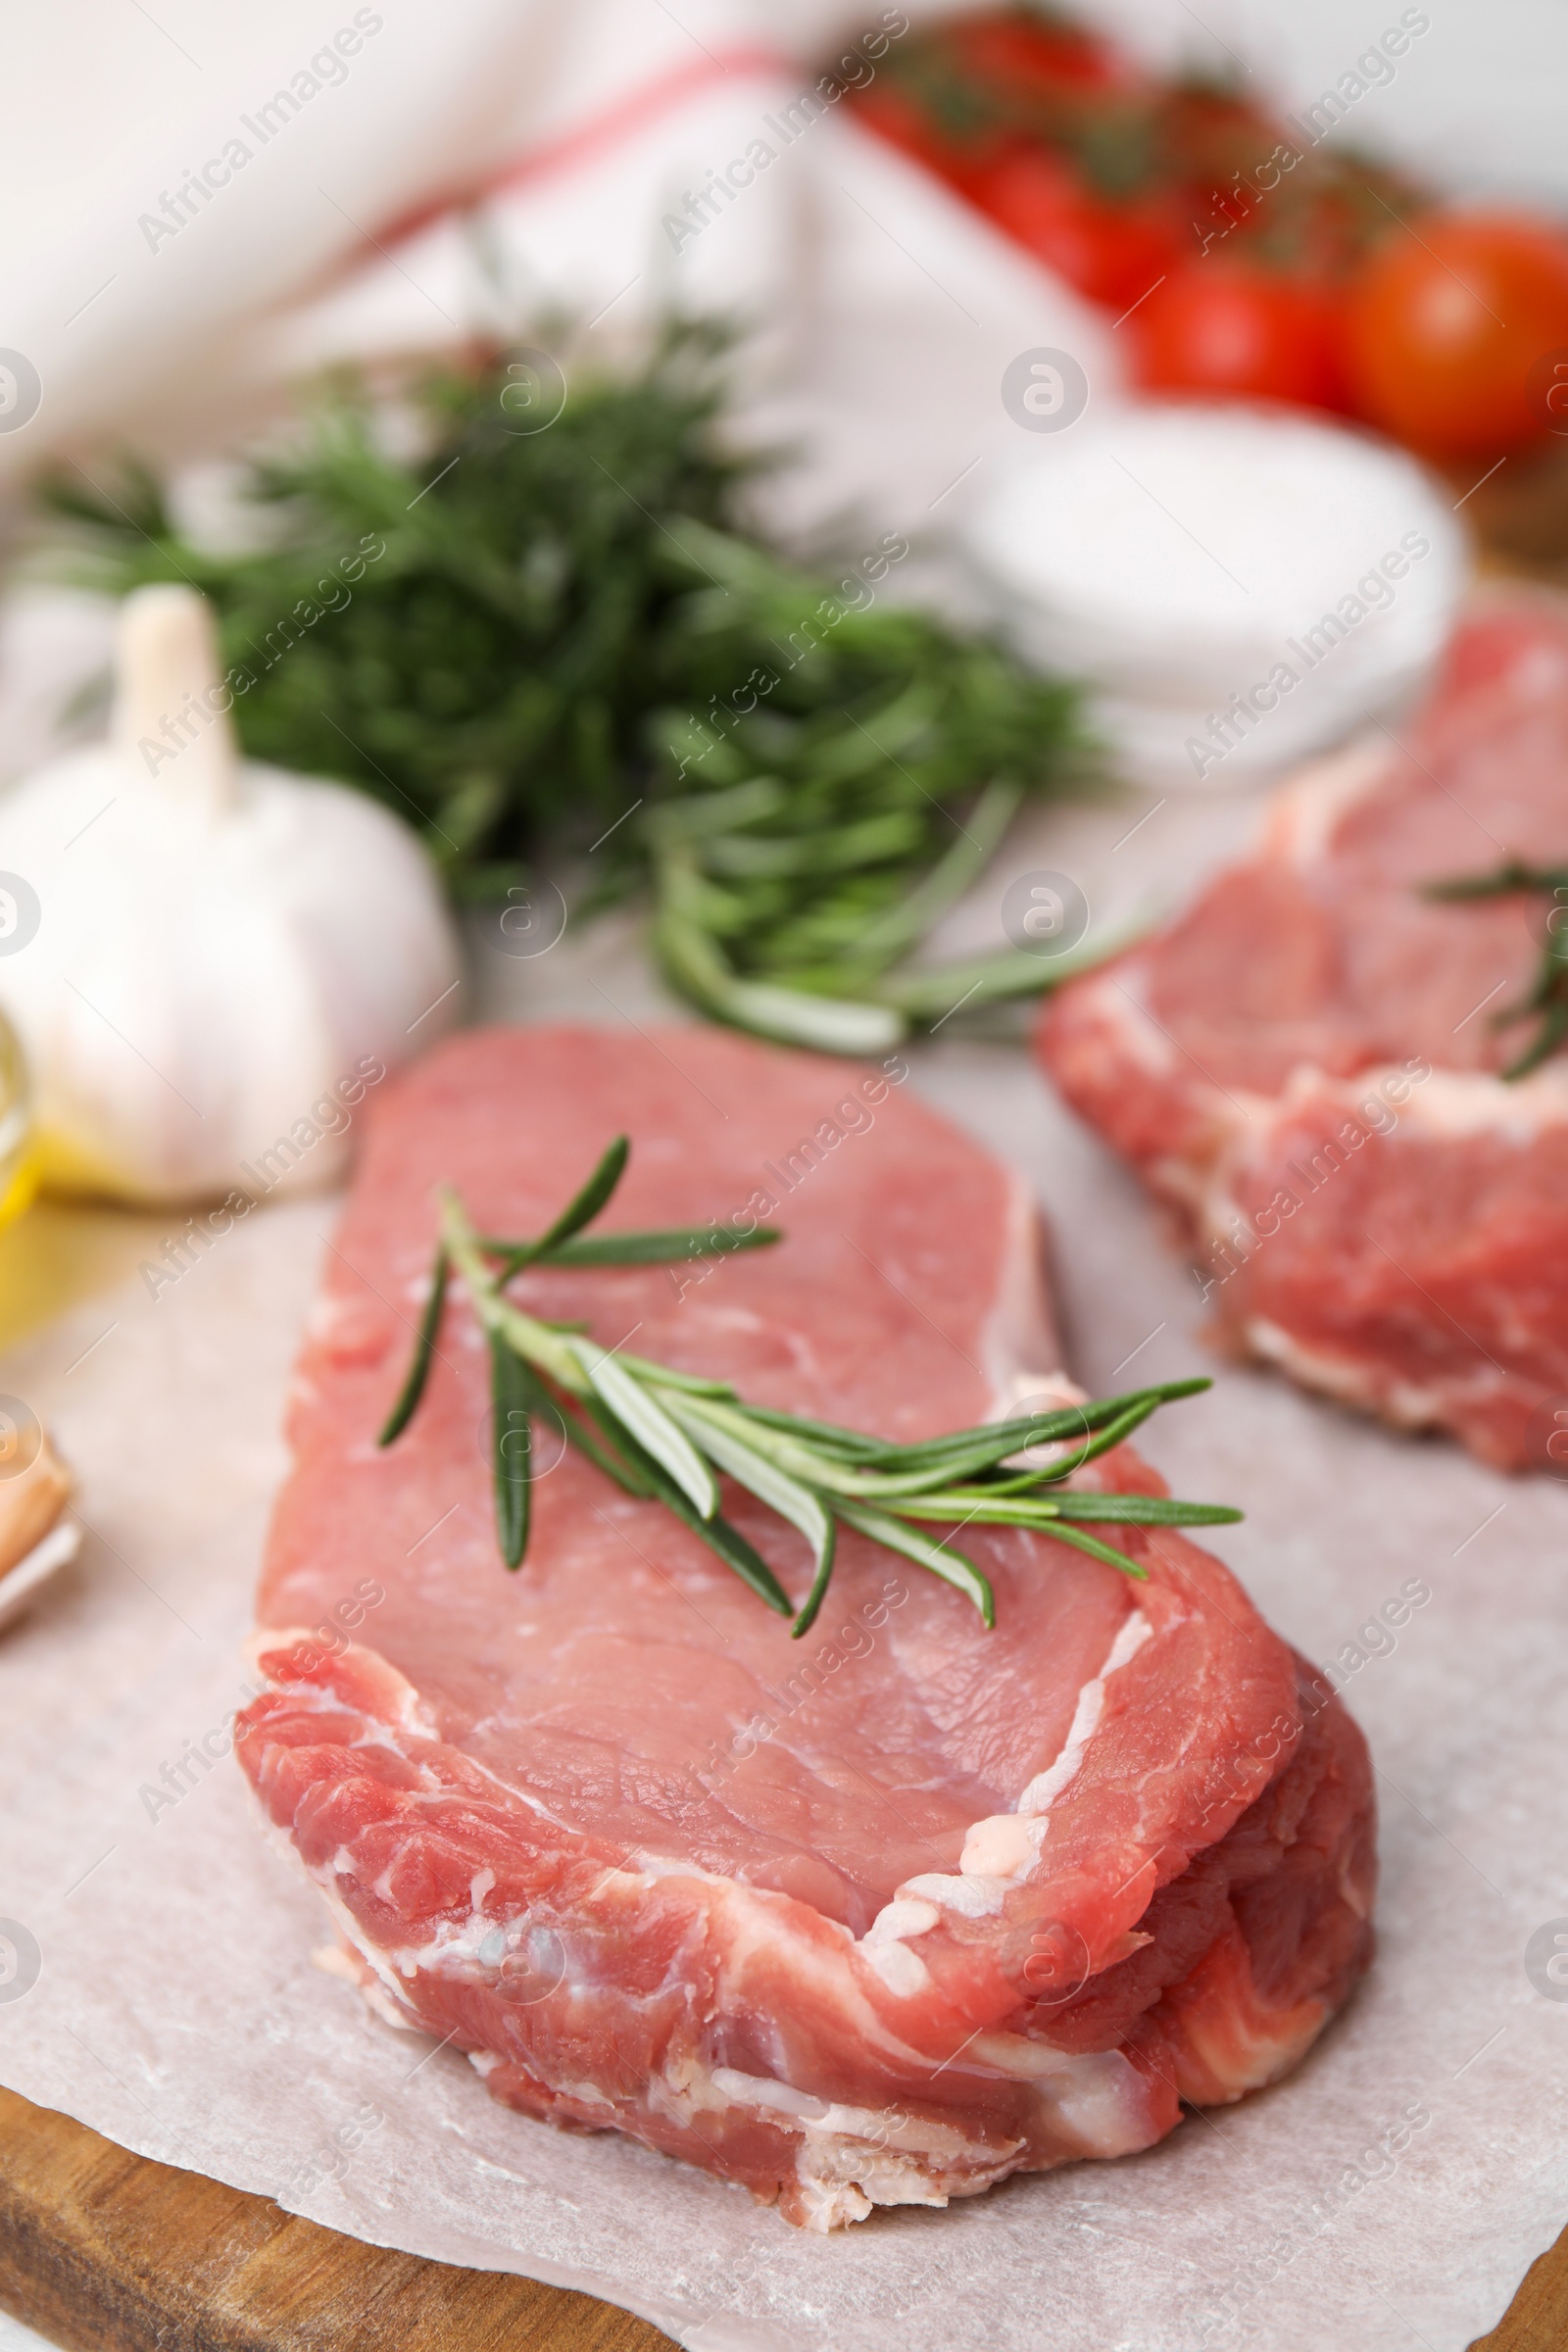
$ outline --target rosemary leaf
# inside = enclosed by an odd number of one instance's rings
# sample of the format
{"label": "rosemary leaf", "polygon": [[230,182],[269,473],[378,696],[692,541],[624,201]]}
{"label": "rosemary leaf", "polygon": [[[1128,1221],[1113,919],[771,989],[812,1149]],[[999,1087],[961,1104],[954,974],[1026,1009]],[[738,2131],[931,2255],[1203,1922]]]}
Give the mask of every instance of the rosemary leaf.
{"label": "rosemary leaf", "polygon": [[499,1542],[505,1565],[513,1571],[521,1565],[526,1549],[529,1529],[532,1465],[530,1413],[537,1408],[541,1394],[536,1377],[499,1332],[489,1334],[494,1420],[493,1433],[494,1483]]}
{"label": "rosemary leaf", "polygon": [[535,1257],[544,1257],[593,1220],[608,1203],[621,1179],[629,1153],[629,1139],[623,1134],[613,1140],[585,1183],[532,1249]]}
{"label": "rosemary leaf", "polygon": [[668,1390],[718,1400],[733,1400],[736,1393],[730,1384],[684,1373],[634,1354],[622,1348],[616,1350],[616,1362],[641,1377]]}
{"label": "rosemary leaf", "polygon": [[1153,1526],[1193,1526],[1229,1524],[1241,1521],[1245,1514],[1231,1506],[1190,1501],[1168,1496],[1129,1494],[1065,1494],[1055,1498],[1054,1508],[1061,1517],[1076,1521],[1108,1522]]}
{"label": "rosemary leaf", "polygon": [[865,927],[858,943],[860,955],[878,963],[916,945],[978,879],[1002,842],[1022,798],[1022,786],[1011,777],[996,778],[986,787],[943,857],[909,895]]}
{"label": "rosemary leaf", "polygon": [[558,1407],[569,1443],[627,1494],[644,1500],[658,1491],[644,1472],[641,1462],[633,1463],[628,1456],[625,1434],[594,1396],[583,1403],[583,1410],[594,1416],[603,1435],[603,1442],[584,1426],[578,1412]]}
{"label": "rosemary leaf", "polygon": [[573,1341],[573,1351],[597,1394],[614,1416],[678,1486],[704,1521],[711,1519],[717,1508],[717,1490],[710,1470],[683,1432],[643,1385],[609,1352],[588,1340]]}
{"label": "rosemary leaf", "polygon": [[683,1496],[671,1499],[668,1507],[778,1615],[788,1618],[794,1615],[792,1602],[773,1572],[745,1537],[717,1512],[706,1520],[697,1514]]}
{"label": "rosemary leaf", "polygon": [[1048,1469],[1044,1474],[1054,1481],[1064,1478],[1122,1444],[1157,1410],[1157,1399],[1146,1397],[1102,1427],[1071,1454]]}
{"label": "rosemary leaf", "polygon": [[1083,1551],[1138,1581],[1148,1581],[1148,1571],[1126,1554],[1074,1527],[1058,1524],[1042,1531],[1052,1539]]}
{"label": "rosemary leaf", "polygon": [[1501,1073],[1503,1080],[1513,1082],[1528,1076],[1554,1054],[1568,1037],[1568,995],[1545,1008],[1540,1030],[1530,1045]]}
{"label": "rosemary leaf", "polygon": [[752,1422],[781,1433],[806,1439],[815,1447],[831,1453],[846,1461],[877,1461],[890,1450],[884,1442],[835,1425],[755,1404],[747,1404],[747,1416]]}
{"label": "rosemary leaf", "polygon": [[818,1557],[812,1584],[792,1627],[792,1639],[800,1640],[814,1623],[826,1594],[834,1568],[836,1551],[836,1524],[830,1520],[827,1545]]}
{"label": "rosemary leaf", "polygon": [[1038,1495],[1015,1490],[1010,1482],[1006,1488],[968,1487],[947,1489],[889,1505],[902,1517],[952,1525],[956,1522],[1021,1526],[1052,1535],[1060,1521],[1100,1521],[1133,1525],[1213,1525],[1237,1522],[1245,1515],[1231,1507],[1152,1495],[1058,1493]]}
{"label": "rosemary leaf", "polygon": [[1492,1027],[1499,1030],[1535,1016],[1540,1020],[1536,1034],[1500,1074],[1504,1082],[1515,1082],[1533,1073],[1568,1040],[1568,866],[1535,867],[1516,857],[1509,857],[1492,873],[1435,881],[1424,886],[1423,896],[1438,902],[1473,902],[1495,897],[1537,892],[1549,894],[1555,903],[1546,919],[1544,944],[1532,989],[1524,1002],[1507,1005],[1492,1016]]}
{"label": "rosemary leaf", "polygon": [[988,1579],[962,1553],[925,1537],[894,1517],[859,1504],[835,1503],[836,1515],[851,1527],[933,1572],[966,1595],[975,1604],[988,1630],[995,1627],[995,1601]]}
{"label": "rosemary leaf", "polygon": [[427,1378],[443,1308],[450,1267],[447,1250],[443,1247],[437,1250],[431,1273],[429,1292],[418,1324],[414,1354],[402,1389],[377,1438],[378,1446],[389,1446],[404,1429],[420,1401]]}
{"label": "rosemary leaf", "polygon": [[[613,1432],[619,1447],[640,1474],[655,1496],[780,1616],[793,1616],[793,1605],[777,1578],[747,1539],[717,1512],[703,1518],[655,1456],[648,1454],[625,1430]],[[596,1397],[592,1407],[608,1434],[614,1429],[612,1417]]]}
{"label": "rosemary leaf", "polygon": [[[1152,1408],[1201,1393],[1213,1385],[1208,1377],[1197,1376],[1108,1397],[1058,1408],[1045,1414],[981,1425],[978,1429],[905,1446],[858,1441],[871,1448],[863,1457],[868,1467],[916,1469],[968,1449],[978,1437],[996,1442],[998,1461],[1046,1445],[1074,1443],[1134,1409]],[[1076,1457],[1063,1457],[1061,1476],[1076,1466]],[[773,1419],[757,1407],[747,1408],[757,1416]],[[781,1425],[790,1426],[790,1416],[777,1416]],[[809,1429],[827,1425],[800,1424]]]}
{"label": "rosemary leaf", "polygon": [[[956,1480],[969,1478],[1012,1454],[1026,1450],[1002,1425],[986,1425],[932,1447],[926,1459],[913,1468],[885,1473],[880,1462],[858,1464],[848,1470],[836,1467],[832,1482],[838,1491],[875,1501],[932,1494]],[[1059,1459],[1023,1472],[1026,1481],[1057,1483],[1116,1446],[1154,1412],[1158,1400],[1146,1396]],[[1012,1477],[1000,1482],[1010,1491],[1017,1483]]]}
{"label": "rosemary leaf", "polygon": [[917,965],[880,978],[875,985],[876,997],[914,1023],[934,1023],[961,1006],[968,1009],[1047,993],[1094,969],[1126,948],[1141,934],[1131,925],[1047,960],[1024,949],[1004,950],[973,958],[941,965]]}
{"label": "rosemary leaf", "polygon": [[1552,888],[1560,881],[1568,882],[1568,868],[1538,868],[1516,857],[1508,857],[1491,873],[1444,878],[1424,884],[1422,895],[1439,903],[1459,903]]}
{"label": "rosemary leaf", "polygon": [[735,1435],[725,1420],[705,1409],[696,1397],[684,1402],[672,1396],[668,1408],[699,1446],[724,1471],[799,1530],[812,1547],[814,1576],[825,1581],[824,1570],[830,1571],[834,1546],[833,1519],[812,1492]]}
{"label": "rosemary leaf", "polygon": [[667,851],[655,867],[658,890],[653,935],[655,948],[668,977],[684,996],[721,1022],[782,1043],[864,1058],[886,1053],[906,1035],[906,1022],[898,1011],[866,1002],[832,998],[739,976],[707,923],[707,896],[693,862],[683,851]]}
{"label": "rosemary leaf", "polygon": [[[539,1261],[552,1267],[634,1265],[716,1258],[772,1245],[784,1237],[780,1228],[760,1226],[747,1233],[736,1233],[724,1228],[684,1228],[597,1236],[570,1240],[539,1254]],[[486,1251],[505,1246],[486,1241]]]}

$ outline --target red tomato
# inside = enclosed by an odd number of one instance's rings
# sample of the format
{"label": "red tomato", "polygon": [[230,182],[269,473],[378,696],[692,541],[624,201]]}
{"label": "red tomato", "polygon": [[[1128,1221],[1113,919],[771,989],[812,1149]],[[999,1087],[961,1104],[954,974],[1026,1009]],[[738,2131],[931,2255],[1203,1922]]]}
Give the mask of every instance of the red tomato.
{"label": "red tomato", "polygon": [[1139,382],[1148,388],[1274,400],[1334,409],[1345,406],[1340,345],[1342,331],[1339,300],[1319,283],[1269,270],[1254,263],[1215,256],[1178,267],[1127,322]]}
{"label": "red tomato", "polygon": [[1118,311],[1139,300],[1171,265],[1177,232],[1163,205],[1146,200],[1118,203],[1102,198],[1085,186],[1065,161],[1042,148],[1031,147],[1004,156],[971,175],[967,189],[978,206],[1023,246],[1090,299]]}
{"label": "red tomato", "polygon": [[[1552,225],[1516,215],[1425,215],[1390,233],[1368,258],[1348,293],[1346,335],[1348,373],[1358,408],[1369,420],[1434,457],[1480,458],[1522,446],[1568,422],[1546,403],[1551,396],[1561,409],[1568,384],[1568,241]],[[1566,372],[1554,379],[1551,365],[1560,357]]]}

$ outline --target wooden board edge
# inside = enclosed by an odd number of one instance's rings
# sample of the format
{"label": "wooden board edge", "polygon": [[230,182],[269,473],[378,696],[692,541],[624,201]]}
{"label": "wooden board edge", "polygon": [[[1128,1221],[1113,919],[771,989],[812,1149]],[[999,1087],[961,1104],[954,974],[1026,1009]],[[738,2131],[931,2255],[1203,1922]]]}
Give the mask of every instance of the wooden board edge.
{"label": "wooden board edge", "polygon": [[282,2211],[269,2200],[131,2154],[81,2124],[0,2089],[0,2308],[74,2352],[671,2352],[669,2338],[620,2307],[512,2274],[469,2270],[371,2246]]}

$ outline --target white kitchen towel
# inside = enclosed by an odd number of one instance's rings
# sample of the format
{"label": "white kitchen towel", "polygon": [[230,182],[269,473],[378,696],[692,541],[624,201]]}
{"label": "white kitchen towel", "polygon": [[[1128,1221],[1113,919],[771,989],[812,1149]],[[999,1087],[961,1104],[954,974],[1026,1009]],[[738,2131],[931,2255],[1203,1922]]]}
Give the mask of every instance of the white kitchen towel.
{"label": "white kitchen towel", "polygon": [[[62,454],[90,467],[117,441],[173,457],[220,449],[277,414],[291,384],[339,360],[405,361],[541,320],[572,321],[571,366],[618,358],[668,309],[731,314],[753,329],[744,379],[749,429],[802,445],[784,518],[806,526],[858,511],[871,527],[922,528],[951,487],[1020,430],[1001,400],[1004,368],[1028,348],[1068,348],[1102,395],[1121,374],[1110,327],[955,197],[853,122],[819,78],[825,57],[863,84],[907,36],[907,12],[876,1],[793,13],[746,0],[580,0],[570,10],[539,0],[453,0],[438,13],[405,0],[283,0],[264,18],[221,18],[196,0],[162,0],[157,13],[88,10],[99,52],[64,73],[63,37],[24,27],[12,80],[38,101],[11,172],[31,234],[0,277],[0,342],[12,352],[11,409],[1,414],[0,485]],[[66,85],[76,169],[60,168]]]}

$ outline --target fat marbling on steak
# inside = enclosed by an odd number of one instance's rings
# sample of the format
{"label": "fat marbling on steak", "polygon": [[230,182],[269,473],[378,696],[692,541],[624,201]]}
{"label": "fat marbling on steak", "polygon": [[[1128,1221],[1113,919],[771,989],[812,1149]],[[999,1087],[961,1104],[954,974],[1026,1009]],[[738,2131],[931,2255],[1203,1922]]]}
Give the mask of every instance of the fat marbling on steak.
{"label": "fat marbling on steak", "polygon": [[[750,1399],[911,1442],[1061,1386],[1022,1183],[911,1097],[901,1062],[874,1072],[694,1028],[642,1033],[551,1027],[474,1033],[440,1048],[380,1102],[299,1367],[289,1425],[295,1466],[277,1507],[260,1594],[258,1651],[271,1688],[242,1717],[243,1768],[326,1899],[375,2006],[465,2050],[500,2100],[563,2126],[618,2130],[778,2201],[790,2220],[824,2230],[890,2203],[945,2203],[1019,2171],[1148,2147],[1177,2123],[1180,2101],[1228,2101],[1295,2064],[1369,1957],[1373,1809],[1364,1742],[1215,1560],[1172,1530],[1116,1530],[1148,1584],[1021,1530],[969,1528],[961,1539],[997,1587],[997,1630],[935,1577],[846,1531],[824,1614],[803,1643],[664,1509],[625,1495],[573,1452],[538,1480],[527,1562],[508,1575],[491,1522],[485,1358],[468,1305],[449,1300],[421,1412],[387,1452],[373,1442],[401,1379],[431,1255],[435,1189],[454,1183],[483,1231],[540,1231],[617,1130],[634,1146],[609,1225],[664,1226],[778,1214],[783,1244],[702,1268],[528,1272],[519,1298],[678,1367],[733,1380]],[[731,1487],[724,1506],[801,1596],[809,1581],[805,1544]],[[1079,1477],[1163,1491],[1125,1447]],[[353,1644],[311,1631],[350,1621]]]}
{"label": "fat marbling on steak", "polygon": [[1568,1470],[1568,1055],[1559,1053],[1517,1081],[1500,1076],[1532,1038],[1533,1022],[1494,1018],[1527,998],[1540,968],[1547,921],[1568,918],[1540,894],[1443,904],[1424,894],[1427,883],[1494,873],[1512,856],[1538,866],[1568,865],[1568,602],[1544,593],[1495,591],[1460,629],[1434,697],[1393,736],[1384,729],[1307,770],[1276,799],[1256,853],[1217,878],[1170,928],[1060,992],[1042,1017],[1043,1059],[1066,1099],[1176,1211],[1221,1337],[1316,1388],[1408,1427],[1446,1428],[1498,1467]]}

